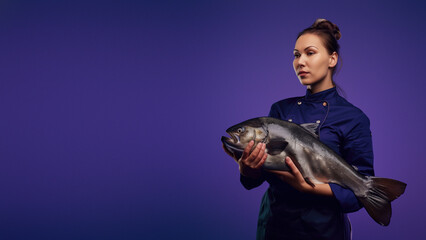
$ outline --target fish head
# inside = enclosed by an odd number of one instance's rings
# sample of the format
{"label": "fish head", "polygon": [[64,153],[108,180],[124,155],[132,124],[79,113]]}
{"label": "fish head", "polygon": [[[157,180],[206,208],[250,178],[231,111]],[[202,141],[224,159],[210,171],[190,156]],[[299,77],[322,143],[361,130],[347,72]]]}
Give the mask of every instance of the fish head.
{"label": "fish head", "polygon": [[268,136],[268,131],[265,125],[259,118],[251,119],[231,127],[226,130],[230,137],[223,136],[221,140],[227,150],[234,155],[237,159],[241,158],[244,150],[249,142],[253,140],[255,144],[252,146],[251,152],[259,142],[265,142]]}

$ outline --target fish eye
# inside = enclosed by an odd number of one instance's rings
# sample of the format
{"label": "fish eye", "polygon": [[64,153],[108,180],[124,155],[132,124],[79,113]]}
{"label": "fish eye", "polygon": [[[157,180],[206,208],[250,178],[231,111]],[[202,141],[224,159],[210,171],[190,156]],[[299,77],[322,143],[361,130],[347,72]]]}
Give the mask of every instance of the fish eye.
{"label": "fish eye", "polygon": [[241,133],[245,130],[242,128],[238,128],[237,131],[239,133]]}

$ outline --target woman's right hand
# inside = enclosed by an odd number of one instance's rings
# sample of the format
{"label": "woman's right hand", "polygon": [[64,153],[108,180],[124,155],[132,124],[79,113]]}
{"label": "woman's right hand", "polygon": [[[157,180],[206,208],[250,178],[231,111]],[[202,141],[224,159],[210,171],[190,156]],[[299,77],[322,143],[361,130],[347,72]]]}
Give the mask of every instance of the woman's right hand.
{"label": "woman's right hand", "polygon": [[267,157],[267,155],[265,151],[266,145],[263,143],[258,143],[254,150],[250,153],[250,151],[254,145],[254,141],[250,141],[246,148],[245,149],[241,158],[237,160],[237,161],[239,165],[239,170],[242,175],[255,179],[260,178],[262,174],[262,166],[264,163]]}

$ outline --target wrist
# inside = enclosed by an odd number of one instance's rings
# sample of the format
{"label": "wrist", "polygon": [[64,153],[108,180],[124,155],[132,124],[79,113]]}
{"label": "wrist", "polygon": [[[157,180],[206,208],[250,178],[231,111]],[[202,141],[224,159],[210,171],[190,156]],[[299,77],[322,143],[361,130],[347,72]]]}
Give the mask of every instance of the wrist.
{"label": "wrist", "polygon": [[258,179],[262,177],[263,173],[261,169],[253,169],[246,166],[239,165],[239,170],[241,174],[242,175],[246,177],[254,179]]}
{"label": "wrist", "polygon": [[303,190],[307,193],[311,194],[327,196],[333,196],[333,194],[329,184],[327,183],[323,184],[316,184],[315,187],[312,187],[310,186],[304,189],[306,190]]}
{"label": "wrist", "polygon": [[301,192],[309,194],[317,194],[316,191],[317,190],[316,187],[313,187],[309,185],[305,187],[300,190]]}

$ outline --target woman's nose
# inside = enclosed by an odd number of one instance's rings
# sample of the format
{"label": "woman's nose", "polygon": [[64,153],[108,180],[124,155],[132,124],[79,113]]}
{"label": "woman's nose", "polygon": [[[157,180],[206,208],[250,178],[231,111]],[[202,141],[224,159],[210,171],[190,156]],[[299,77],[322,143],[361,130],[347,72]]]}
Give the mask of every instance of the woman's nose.
{"label": "woman's nose", "polygon": [[298,57],[300,58],[295,59],[294,66],[297,69],[305,66],[306,62],[305,58],[302,56]]}
{"label": "woman's nose", "polygon": [[306,59],[304,55],[302,54],[297,60],[297,65],[300,66],[305,66],[306,62]]}

